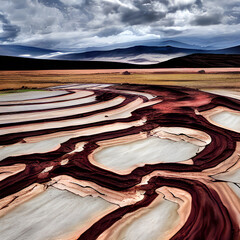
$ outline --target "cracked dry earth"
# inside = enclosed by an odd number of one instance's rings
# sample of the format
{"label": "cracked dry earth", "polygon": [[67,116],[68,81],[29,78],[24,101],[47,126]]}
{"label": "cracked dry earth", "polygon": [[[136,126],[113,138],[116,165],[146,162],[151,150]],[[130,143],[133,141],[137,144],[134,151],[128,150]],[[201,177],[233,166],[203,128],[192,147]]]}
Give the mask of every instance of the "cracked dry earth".
{"label": "cracked dry earth", "polygon": [[6,240],[87,239],[147,240],[152,239],[232,240],[240,238],[239,230],[240,216],[240,100],[231,96],[222,96],[193,89],[178,87],[135,85],[73,84],[46,89],[42,91],[0,95],[0,239]]}

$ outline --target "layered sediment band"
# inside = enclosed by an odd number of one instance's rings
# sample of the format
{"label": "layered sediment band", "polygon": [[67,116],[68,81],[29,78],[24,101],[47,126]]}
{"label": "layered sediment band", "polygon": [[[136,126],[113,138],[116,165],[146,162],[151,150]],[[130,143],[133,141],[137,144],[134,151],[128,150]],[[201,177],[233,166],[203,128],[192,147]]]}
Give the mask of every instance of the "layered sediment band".
{"label": "layered sediment band", "polygon": [[[240,239],[239,222],[240,206],[239,202],[240,136],[238,127],[240,108],[240,100],[182,87],[151,86],[141,85],[76,84],[51,88],[39,93],[21,93],[0,98],[0,239],[84,239],[205,239]],[[17,220],[17,227],[13,227]]]}

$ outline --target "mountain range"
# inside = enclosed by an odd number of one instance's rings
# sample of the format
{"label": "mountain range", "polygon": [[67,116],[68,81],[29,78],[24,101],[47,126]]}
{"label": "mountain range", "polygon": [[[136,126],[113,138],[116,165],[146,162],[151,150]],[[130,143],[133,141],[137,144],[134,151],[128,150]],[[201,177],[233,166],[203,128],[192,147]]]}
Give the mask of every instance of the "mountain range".
{"label": "mountain range", "polygon": [[45,59],[36,59],[17,57],[4,56],[0,56],[0,70],[38,70],[77,69],[132,69],[163,68],[200,68],[229,67],[236,68],[240,67],[240,55],[236,54],[233,55],[229,54],[194,54],[186,56],[175,58],[161,63],[155,64],[150,64],[144,65],[124,63],[113,62],[93,61],[80,61]]}
{"label": "mountain range", "polygon": [[108,62],[130,64],[142,66],[142,65],[151,67],[153,65],[163,64],[170,61],[181,58],[186,59],[183,57],[197,55],[202,57],[205,55],[209,57],[215,55],[221,55],[219,58],[225,58],[222,55],[240,55],[240,45],[221,49],[212,49],[212,48],[189,44],[178,41],[169,40],[158,42],[156,40],[151,42],[147,41],[146,45],[140,45],[123,48],[107,49],[100,48],[95,50],[85,49],[68,49],[64,50],[44,49],[35,47],[15,45],[0,45],[0,56],[7,56],[30,59],[54,60],[58,62],[57,60],[68,61],[74,62],[75,61],[87,62],[91,61],[98,62]]}
{"label": "mountain range", "polygon": [[72,60],[76,61],[80,60],[85,61],[110,61],[127,63],[138,64],[156,64],[162,62],[179,57],[182,57],[187,55],[196,54],[240,54],[240,46],[233,47],[224,49],[214,50],[193,49],[189,48],[182,48],[170,46],[157,47],[155,46],[135,46],[133,47],[116,49],[112,50],[104,51],[92,51],[80,53],[74,53],[64,54],[52,57],[52,58],[62,60]]}

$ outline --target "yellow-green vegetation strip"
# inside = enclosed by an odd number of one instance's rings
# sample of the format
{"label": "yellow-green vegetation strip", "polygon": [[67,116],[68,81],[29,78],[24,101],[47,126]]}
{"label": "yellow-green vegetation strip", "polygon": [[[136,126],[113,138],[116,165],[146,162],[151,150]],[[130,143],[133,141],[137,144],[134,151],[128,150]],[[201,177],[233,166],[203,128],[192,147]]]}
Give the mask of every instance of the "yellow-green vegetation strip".
{"label": "yellow-green vegetation strip", "polygon": [[5,89],[9,88],[18,89],[24,86],[31,88],[41,88],[59,85],[63,84],[76,83],[122,83],[143,84],[166,85],[183,86],[197,88],[240,88],[240,74],[232,74],[228,73],[220,74],[177,74],[145,73],[140,74],[138,73],[133,73],[130,75],[124,75],[117,73],[110,73],[88,74],[44,74],[32,75],[21,73],[23,74],[10,74],[6,75],[0,73],[1,89]]}

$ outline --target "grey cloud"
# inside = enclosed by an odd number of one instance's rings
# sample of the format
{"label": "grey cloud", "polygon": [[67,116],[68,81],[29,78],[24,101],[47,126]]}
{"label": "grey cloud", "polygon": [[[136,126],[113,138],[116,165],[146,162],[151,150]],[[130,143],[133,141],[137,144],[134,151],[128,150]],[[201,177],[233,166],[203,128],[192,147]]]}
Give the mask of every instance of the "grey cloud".
{"label": "grey cloud", "polygon": [[203,4],[202,0],[197,0],[195,4],[200,8],[204,7],[203,6]]}
{"label": "grey cloud", "polygon": [[48,49],[52,49],[56,50],[56,45],[57,47],[59,43],[59,39],[47,39],[41,38],[41,39],[30,41],[32,42],[25,44],[25,43],[22,45],[32,46],[42,48]]}
{"label": "grey cloud", "polygon": [[119,27],[106,27],[108,28],[104,28],[97,33],[97,36],[100,37],[106,37],[116,35],[122,32],[123,32],[123,28]]}
{"label": "grey cloud", "polygon": [[20,27],[17,26],[12,24],[11,23],[4,15],[0,13],[0,22],[2,22],[2,33],[0,33],[0,40],[3,41],[13,41],[18,35],[20,31]]}
{"label": "grey cloud", "polygon": [[196,16],[194,20],[191,22],[193,25],[202,26],[206,26],[220,24],[222,19],[222,15],[218,13],[213,13],[215,14],[206,14],[198,16]]}
{"label": "grey cloud", "polygon": [[162,32],[168,36],[172,36],[177,35],[182,33],[183,32],[178,30],[172,29],[162,29],[161,32]]}
{"label": "grey cloud", "polygon": [[[0,41],[9,41],[43,47],[89,46],[105,45],[119,41],[126,42],[150,38],[169,37],[177,37],[180,35],[195,35],[197,38],[203,36],[206,32],[200,30],[205,26],[212,25],[214,26],[208,30],[204,29],[212,34],[220,32],[223,27],[228,31],[228,25],[240,24],[240,7],[239,0],[232,0],[230,1],[222,0],[131,0],[56,0],[0,0],[0,9],[4,14],[0,14],[0,21],[3,31],[0,35]],[[217,25],[221,23],[221,27]]]}
{"label": "grey cloud", "polygon": [[15,9],[20,9],[18,10],[26,8],[28,5],[27,1],[25,0],[20,0],[22,1],[16,0],[12,0],[12,2],[14,5]]}
{"label": "grey cloud", "polygon": [[101,5],[103,12],[103,14],[109,15],[110,14],[119,13],[120,11],[121,6],[117,3],[111,2],[103,2]]}
{"label": "grey cloud", "polygon": [[[182,11],[187,10],[192,11],[192,9],[201,9],[203,5],[202,0],[194,0],[189,2],[185,2],[177,1],[176,2],[167,0],[157,1],[159,0],[134,0],[130,2],[132,2],[135,8],[134,9],[128,8],[123,9],[120,13],[122,17],[121,18],[122,22],[131,25],[135,25],[146,24],[167,20],[164,22],[168,21],[167,17],[169,13],[175,13],[178,11]],[[159,5],[165,6],[164,10],[160,10],[155,7]],[[172,24],[175,21],[170,21],[168,22]]]}
{"label": "grey cloud", "polygon": [[160,28],[158,27],[161,26],[161,29],[164,29],[164,27],[170,27],[174,26],[175,22],[174,23],[174,18],[166,17],[167,18],[163,18],[159,21],[155,23],[152,23],[151,26],[152,30],[154,31],[155,28],[156,30]]}
{"label": "grey cloud", "polygon": [[134,25],[147,24],[158,21],[166,16],[166,12],[160,11],[156,9],[154,9],[154,3],[156,3],[159,1],[149,0],[142,0],[136,1],[138,0],[133,0],[132,2],[134,7],[136,7],[134,9],[130,8],[120,8],[121,21],[126,24],[130,25]]}
{"label": "grey cloud", "polygon": [[191,11],[193,9],[198,9],[198,10],[202,9],[203,5],[202,0],[196,0],[192,2],[179,2],[178,4],[174,4],[172,5],[169,0],[168,0],[164,2],[167,2],[166,5],[168,9],[167,13],[174,13],[178,11],[182,11],[187,10]]}
{"label": "grey cloud", "polygon": [[146,24],[157,21],[164,17],[166,15],[165,13],[157,12],[146,12],[148,11],[143,12],[138,10],[139,11],[128,10],[122,14],[122,18],[121,19],[123,23],[128,23],[126,24],[133,25]]}
{"label": "grey cloud", "polygon": [[38,0],[38,2],[48,7],[56,8],[60,10],[61,11],[65,11],[66,9],[66,5],[64,4],[59,0]]}
{"label": "grey cloud", "polygon": [[229,5],[225,12],[225,16],[227,19],[227,24],[236,24],[240,23],[240,2],[233,5],[234,4],[231,4]]}

